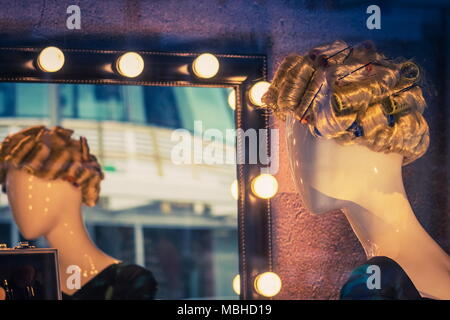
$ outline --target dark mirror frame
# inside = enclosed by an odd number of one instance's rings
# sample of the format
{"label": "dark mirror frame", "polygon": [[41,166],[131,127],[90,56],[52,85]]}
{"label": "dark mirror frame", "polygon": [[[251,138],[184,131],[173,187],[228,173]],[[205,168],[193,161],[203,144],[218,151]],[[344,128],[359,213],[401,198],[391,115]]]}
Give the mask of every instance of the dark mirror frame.
{"label": "dark mirror frame", "polygon": [[[34,47],[0,47],[0,82],[26,82],[133,85],[158,86],[233,87],[236,91],[236,100],[235,123],[237,129],[255,129],[257,133],[261,129],[269,129],[269,114],[251,105],[247,98],[248,89],[257,81],[267,81],[267,72],[266,57],[262,55],[243,55],[215,54],[221,64],[217,75],[209,79],[198,79],[191,71],[191,64],[200,53],[181,53],[134,51],[141,55],[146,66],[142,74],[135,78],[126,78],[113,71],[116,58],[129,50],[112,50],[66,49],[57,45],[65,54],[65,63],[62,69],[54,73],[43,72],[37,67],[36,58],[40,52],[46,45]],[[261,199],[253,195],[251,189],[251,180],[261,173],[260,169],[267,166],[258,158],[257,163],[237,164],[237,173],[239,189],[238,214],[239,271],[241,276],[241,299],[265,299],[254,291],[254,277],[263,272],[272,271],[271,219],[270,200]],[[249,146],[245,137],[237,132],[237,159],[248,159]],[[267,139],[257,135],[258,154],[269,155],[270,131]],[[260,152],[259,148],[265,148]]]}

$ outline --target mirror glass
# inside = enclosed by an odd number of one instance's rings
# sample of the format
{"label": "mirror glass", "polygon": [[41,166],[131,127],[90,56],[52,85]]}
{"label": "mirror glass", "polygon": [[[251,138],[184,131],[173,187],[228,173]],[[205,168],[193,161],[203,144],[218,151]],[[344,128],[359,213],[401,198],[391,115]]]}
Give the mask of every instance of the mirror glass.
{"label": "mirror glass", "polygon": [[[192,87],[27,83],[0,83],[0,138],[30,126],[42,124],[49,126],[58,124],[75,132],[75,138],[81,135],[87,138],[92,153],[96,155],[101,163],[105,174],[101,187],[100,202],[93,208],[84,207],[84,219],[91,238],[101,250],[122,261],[142,265],[152,271],[159,285],[156,299],[238,299],[232,288],[232,280],[238,273],[237,200],[233,197],[231,187],[236,178],[236,168],[233,162],[235,150],[235,138],[227,139],[227,130],[234,131],[234,89],[218,87]],[[6,195],[0,195],[0,243],[14,245],[22,238],[12,219]],[[43,238],[31,242],[39,247],[47,246]]]}

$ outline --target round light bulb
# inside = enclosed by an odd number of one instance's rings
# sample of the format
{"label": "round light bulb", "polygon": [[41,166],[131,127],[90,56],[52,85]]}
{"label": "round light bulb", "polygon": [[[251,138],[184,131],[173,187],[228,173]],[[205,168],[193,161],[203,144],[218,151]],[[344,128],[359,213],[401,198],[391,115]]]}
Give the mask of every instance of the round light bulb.
{"label": "round light bulb", "polygon": [[249,91],[249,98],[251,103],[257,106],[261,106],[263,105],[262,100],[261,100],[263,96],[267,91],[270,86],[270,83],[266,81],[259,81],[252,86]]}
{"label": "round light bulb", "polygon": [[232,285],[234,292],[238,295],[240,295],[240,276],[238,273],[233,279],[232,281]]}
{"label": "round light bulb", "polygon": [[236,200],[238,200],[238,181],[236,180],[235,179],[231,185],[230,189],[232,197]]}
{"label": "round light bulb", "polygon": [[136,77],[142,73],[144,69],[144,61],[142,57],[138,53],[134,52],[127,52],[118,58],[116,66],[119,73],[123,76],[127,77],[132,78]]}
{"label": "round light bulb", "polygon": [[273,175],[267,174],[261,174],[252,180],[252,184],[251,185],[253,193],[260,198],[267,199],[271,198],[272,197],[277,193],[278,189],[278,183],[276,179]]}
{"label": "round light bulb", "polygon": [[195,75],[200,78],[211,78],[215,76],[218,72],[219,70],[219,62],[217,58],[212,54],[208,53],[204,53],[204,54],[199,55],[194,61],[192,65],[192,69]]}
{"label": "round light bulb", "polygon": [[64,54],[59,48],[55,47],[47,47],[41,51],[37,59],[37,63],[40,69],[45,72],[55,72],[59,70],[63,67],[65,60]]}
{"label": "round light bulb", "polygon": [[236,93],[234,89],[232,90],[231,90],[228,96],[228,103],[231,109],[235,110],[236,106]]}
{"label": "round light bulb", "polygon": [[276,273],[270,272],[266,272],[257,276],[254,284],[256,292],[261,295],[267,297],[272,297],[276,295],[280,292],[282,285],[281,279]]}

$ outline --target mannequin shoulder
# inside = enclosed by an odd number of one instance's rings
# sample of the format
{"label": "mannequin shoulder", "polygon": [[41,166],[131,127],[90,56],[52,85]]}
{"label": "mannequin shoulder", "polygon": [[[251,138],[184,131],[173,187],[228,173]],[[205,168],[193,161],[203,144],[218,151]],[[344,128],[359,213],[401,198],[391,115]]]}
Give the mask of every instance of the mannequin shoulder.
{"label": "mannequin shoulder", "polygon": [[354,269],[351,273],[349,278],[340,290],[340,299],[351,300],[419,300],[421,297],[418,291],[406,273],[397,262],[387,257],[381,256],[374,257]]}
{"label": "mannequin shoulder", "polygon": [[113,299],[122,299],[137,300],[154,299],[157,289],[157,282],[152,272],[149,270],[141,266],[133,264],[119,263],[115,269],[115,282]]}

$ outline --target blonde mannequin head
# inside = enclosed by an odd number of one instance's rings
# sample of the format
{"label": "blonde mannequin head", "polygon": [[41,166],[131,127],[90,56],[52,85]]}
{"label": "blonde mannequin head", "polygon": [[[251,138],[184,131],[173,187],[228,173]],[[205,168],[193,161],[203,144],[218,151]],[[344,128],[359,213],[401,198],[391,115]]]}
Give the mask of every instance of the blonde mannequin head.
{"label": "blonde mannequin head", "polygon": [[101,168],[95,156],[89,153],[89,148],[86,139],[82,137],[78,140],[71,138],[73,131],[59,127],[49,129],[43,126],[34,126],[26,129],[5,138],[0,147],[0,184],[5,185],[7,174],[12,169],[23,170],[32,175],[45,180],[60,180],[68,182],[73,186],[79,189],[81,193],[83,203],[89,206],[94,206],[98,200],[100,189],[100,182],[104,177]]}
{"label": "blonde mannequin head", "polygon": [[[100,188],[100,182],[103,178],[103,174],[95,156],[90,154],[86,139],[75,140],[71,138],[73,131],[58,127],[48,129],[42,126],[36,126],[21,131],[5,138],[0,147],[0,182],[7,194],[14,218],[22,234],[28,239],[32,239],[47,235],[54,227],[62,222],[66,225],[69,220],[68,214],[78,214],[80,210],[68,210],[68,208],[80,208],[82,203],[92,207],[98,200]],[[81,220],[81,217],[69,217]]]}
{"label": "blonde mannequin head", "polygon": [[376,51],[372,43],[366,42],[358,46],[350,47],[343,41],[335,41],[334,43],[314,48],[305,56],[295,54],[286,57],[279,67],[269,89],[263,98],[264,107],[272,109],[275,115],[283,119],[289,114],[306,125],[314,136],[334,140],[341,145],[361,144],[376,152],[397,153],[403,156],[403,164],[410,163],[424,154],[429,146],[429,133],[428,126],[422,114],[426,105],[419,85],[420,71],[417,65],[409,61],[402,62],[390,60]]}

